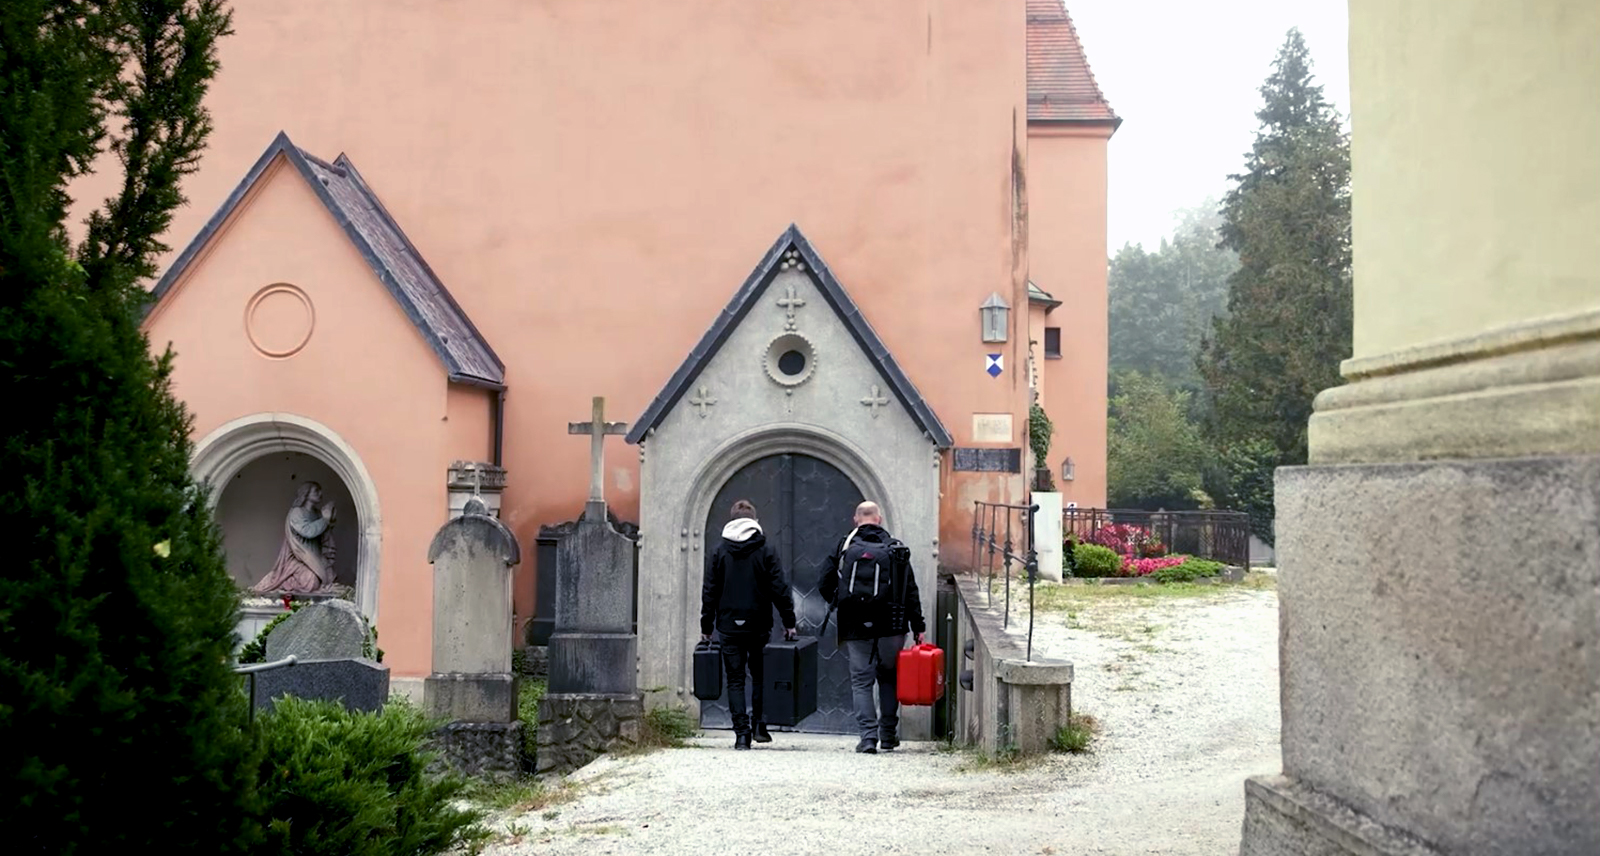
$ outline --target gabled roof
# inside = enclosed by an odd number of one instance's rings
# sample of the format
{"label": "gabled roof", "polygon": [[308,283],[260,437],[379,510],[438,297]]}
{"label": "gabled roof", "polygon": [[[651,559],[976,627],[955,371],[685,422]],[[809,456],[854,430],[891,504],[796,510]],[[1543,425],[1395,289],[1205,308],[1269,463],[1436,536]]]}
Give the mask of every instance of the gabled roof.
{"label": "gabled roof", "polygon": [[296,147],[283,131],[279,133],[232,193],[154,287],[146,313],[153,309],[202,253],[278,157],[283,156],[303,178],[440,359],[453,381],[496,388],[504,387],[504,365],[345,155],[341,154],[330,164]]}
{"label": "gabled roof", "polygon": [[1028,116],[1029,122],[1109,124],[1114,130],[1121,122],[1103,95],[1094,78],[1075,28],[1061,0],[1026,0],[1026,59]]}
{"label": "gabled roof", "polygon": [[791,224],[773,245],[668,382],[633,425],[625,440],[635,445],[664,420],[744,318],[756,306],[780,270],[781,259],[791,248],[799,252],[806,264],[805,275],[809,277],[910,416],[927,437],[940,449],[952,447],[954,440],[898,364],[852,300],[796,225]]}

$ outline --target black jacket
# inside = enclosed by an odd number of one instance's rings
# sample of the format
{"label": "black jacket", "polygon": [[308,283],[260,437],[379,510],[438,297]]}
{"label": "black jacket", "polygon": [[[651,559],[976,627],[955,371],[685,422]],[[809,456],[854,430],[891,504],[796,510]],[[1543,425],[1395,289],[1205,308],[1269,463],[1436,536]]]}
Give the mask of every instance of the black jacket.
{"label": "black jacket", "polygon": [[725,529],[722,541],[707,559],[703,578],[701,628],[702,635],[711,635],[713,628],[724,634],[771,633],[772,611],[775,606],[787,630],[797,626],[789,585],[784,582],[777,552],[766,541],[764,534],[751,525],[740,527],[733,525],[752,521],[734,521]]}
{"label": "black jacket", "polygon": [[876,600],[858,596],[835,603],[840,587],[839,565],[847,536],[841,539],[830,555],[822,571],[818,591],[828,603],[837,607],[838,640],[860,640],[903,635],[909,630],[924,634],[926,629],[909,549],[879,526],[867,523],[855,533],[855,541],[883,545],[889,556],[890,586]]}

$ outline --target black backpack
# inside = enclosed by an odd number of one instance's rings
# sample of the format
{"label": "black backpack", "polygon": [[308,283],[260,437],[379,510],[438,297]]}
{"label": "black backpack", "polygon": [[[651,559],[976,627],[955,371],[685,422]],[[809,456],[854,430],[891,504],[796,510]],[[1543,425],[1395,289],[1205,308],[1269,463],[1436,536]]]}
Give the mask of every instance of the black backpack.
{"label": "black backpack", "polygon": [[896,575],[896,555],[908,552],[902,543],[895,539],[883,544],[855,540],[858,529],[853,531],[846,537],[837,569],[839,579],[834,600],[818,630],[819,637],[825,632],[829,619],[839,605],[847,601],[863,604],[876,601],[889,603],[892,620],[898,620],[903,614],[903,605],[899,601],[901,594]]}

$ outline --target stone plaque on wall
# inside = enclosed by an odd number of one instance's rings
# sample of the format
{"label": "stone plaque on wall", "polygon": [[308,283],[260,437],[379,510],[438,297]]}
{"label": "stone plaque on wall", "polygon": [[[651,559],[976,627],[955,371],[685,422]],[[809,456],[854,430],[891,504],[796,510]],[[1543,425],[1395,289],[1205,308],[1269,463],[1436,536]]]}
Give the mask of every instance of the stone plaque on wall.
{"label": "stone plaque on wall", "polygon": [[1013,423],[1012,415],[1008,413],[974,413],[972,419],[972,442],[983,443],[1005,443],[1012,441]]}
{"label": "stone plaque on wall", "polygon": [[1021,473],[1021,448],[965,448],[957,447],[952,450],[952,470],[957,471]]}

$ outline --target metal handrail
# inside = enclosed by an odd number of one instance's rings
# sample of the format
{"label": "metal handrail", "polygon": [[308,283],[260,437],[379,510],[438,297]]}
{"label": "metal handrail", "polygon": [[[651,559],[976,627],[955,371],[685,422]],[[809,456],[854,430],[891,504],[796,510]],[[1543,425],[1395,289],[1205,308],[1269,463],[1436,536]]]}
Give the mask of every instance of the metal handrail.
{"label": "metal handrail", "polygon": [[291,655],[276,661],[236,666],[233,669],[234,674],[249,675],[249,706],[248,721],[253,724],[256,705],[256,674],[267,671],[295,666],[299,661],[296,655]]}
{"label": "metal handrail", "polygon": [[[1004,625],[1008,630],[1011,601],[1010,577],[1013,563],[1020,564],[1028,575],[1030,607],[1026,657],[1030,662],[1034,626],[1035,586],[1038,576],[1038,560],[1033,538],[1032,518],[1040,510],[1037,504],[1015,505],[975,501],[973,532],[973,570],[981,574],[986,570],[988,577],[986,592],[989,606],[993,606],[993,582],[996,563],[1002,564],[1005,592]],[[1015,550],[1013,521],[1020,525],[1026,548],[1020,555]],[[1004,514],[1004,540],[997,541],[1000,531],[1000,516]]]}

